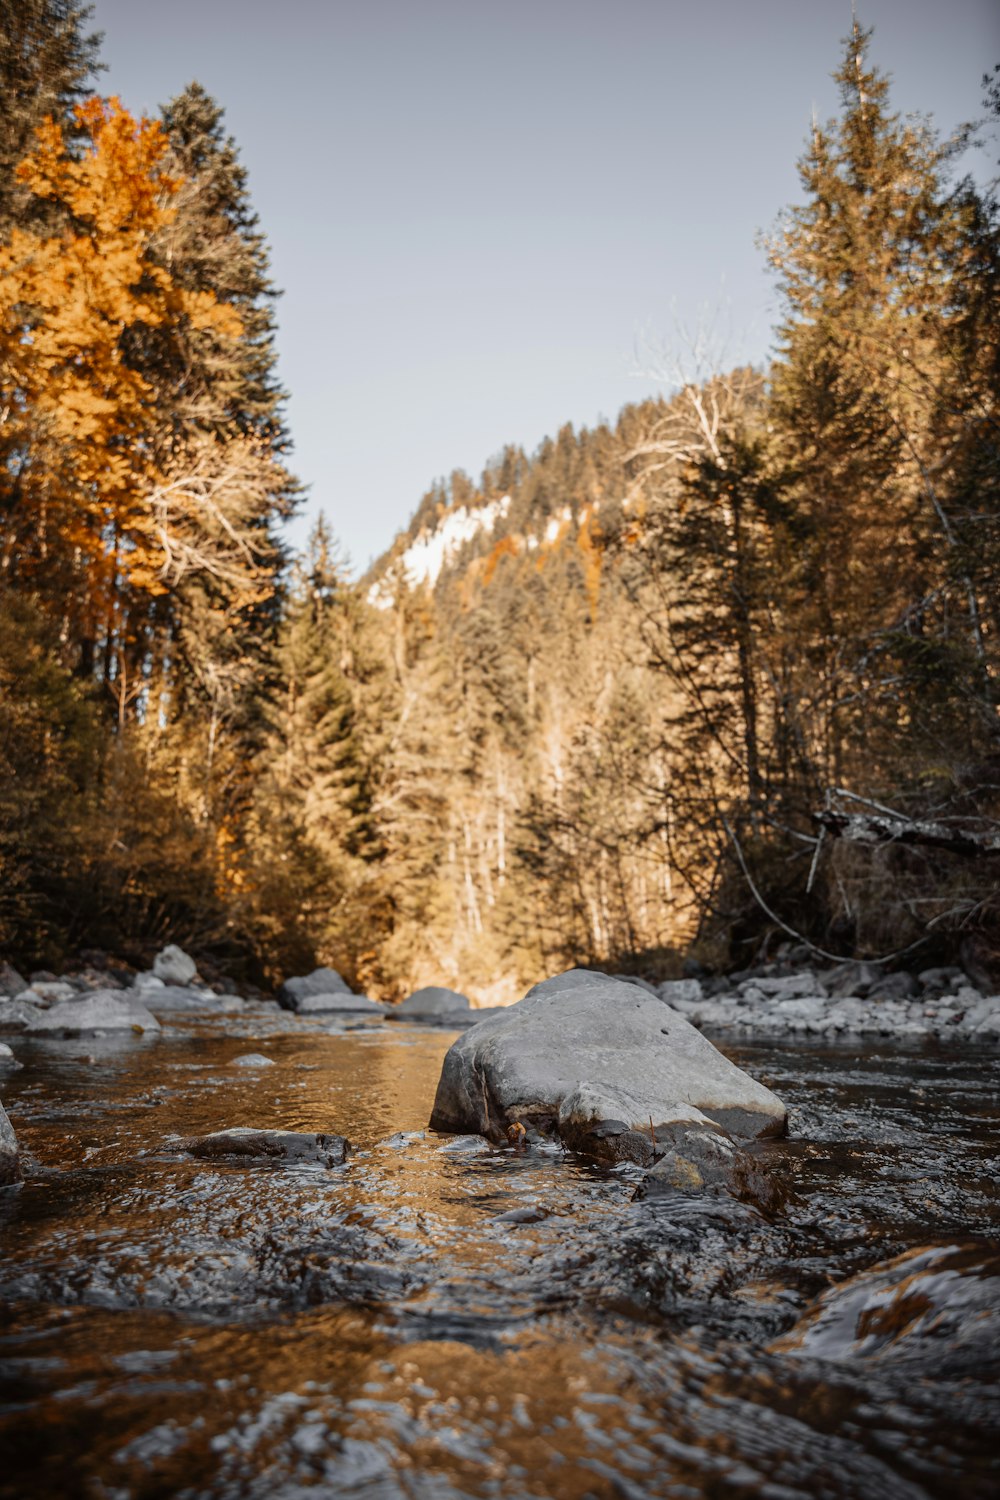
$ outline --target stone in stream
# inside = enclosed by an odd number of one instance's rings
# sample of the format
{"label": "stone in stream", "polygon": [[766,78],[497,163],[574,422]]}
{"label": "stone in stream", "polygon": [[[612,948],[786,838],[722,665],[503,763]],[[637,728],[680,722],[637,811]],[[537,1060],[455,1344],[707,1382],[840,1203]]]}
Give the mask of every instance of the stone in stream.
{"label": "stone in stream", "polygon": [[16,999],[0,1000],[0,1032],[24,1032],[31,1029],[34,1023],[43,1013],[42,1007],[19,995]]}
{"label": "stone in stream", "polygon": [[22,1176],[20,1165],[18,1144],[14,1130],[1,1102],[0,1105],[0,1186],[5,1186],[19,1182]]}
{"label": "stone in stream", "polygon": [[312,994],[301,997],[294,1009],[298,1015],[321,1014],[333,1014],[368,1015],[382,1017],[387,1013],[387,1007],[364,996],[348,991],[335,991],[335,992]]}
{"label": "stone in stream", "polygon": [[34,980],[29,988],[23,992],[19,998],[30,1001],[43,1007],[47,1007],[60,1002],[77,998],[80,993],[72,983],[64,981],[50,981]]}
{"label": "stone in stream", "polygon": [[162,986],[158,988],[143,987],[140,993],[143,1004],[155,1013],[169,1014],[176,1012],[201,1012],[209,1014],[223,1014],[243,1010],[244,1002],[240,997],[233,995],[221,995],[187,986]]}
{"label": "stone in stream", "polygon": [[[336,994],[353,995],[349,985],[336,970],[324,966],[313,971],[310,975],[293,977],[284,981],[277,991],[277,999],[282,1008],[293,1011],[302,1011],[306,1009],[302,1002],[311,997],[324,997]],[[309,1007],[309,1009],[336,1008],[332,1005],[328,1007]]]}
{"label": "stone in stream", "polygon": [[59,1003],[44,1011],[39,1011],[24,1029],[31,1034],[48,1033],[67,1035],[113,1030],[143,1032],[158,1032],[161,1028],[155,1016],[139,1001],[120,991],[98,990],[78,999]]}
{"label": "stone in stream", "polygon": [[258,1053],[246,1053],[235,1057],[232,1061],[232,1065],[236,1067],[247,1068],[269,1067],[275,1065],[273,1059]]}
{"label": "stone in stream", "polygon": [[472,1007],[469,998],[461,993],[443,986],[427,986],[412,993],[390,1013],[400,1017],[435,1018],[461,1011],[467,1011]]}
{"label": "stone in stream", "polygon": [[777,1096],[736,1067],[678,1013],[634,986],[591,971],[573,970],[537,985],[520,1003],[477,1024],[451,1046],[445,1058],[430,1123],[433,1129],[448,1132],[478,1132],[495,1141],[506,1140],[508,1128],[518,1123],[543,1135],[555,1135],[572,1148],[606,1159],[650,1163],[658,1153],[677,1144],[677,1129],[723,1129],[739,1141],[784,1134],[787,1123],[786,1109]]}
{"label": "stone in stream", "polygon": [[178,1143],[180,1149],[197,1158],[215,1160],[263,1161],[316,1164],[330,1168],[344,1164],[350,1143],[342,1136],[318,1133],[303,1133],[279,1130],[262,1130],[246,1127],[236,1127],[201,1136],[184,1139]]}
{"label": "stone in stream", "polygon": [[153,975],[158,978],[166,985],[188,986],[197,974],[197,967],[194,961],[176,945],[170,944],[157,954],[153,966]]}
{"label": "stone in stream", "polygon": [[14,998],[28,988],[28,982],[9,964],[5,962],[0,962],[0,997],[4,996]]}
{"label": "stone in stream", "polygon": [[921,1361],[931,1360],[938,1377],[979,1377],[996,1369],[1000,1339],[1000,1257],[994,1244],[977,1240],[918,1247],[859,1273],[825,1291],[792,1330],[770,1345],[772,1352],[785,1356],[849,1362],[855,1369],[859,1360],[914,1360],[922,1371],[927,1367]]}
{"label": "stone in stream", "polygon": [[6,1068],[9,1070],[18,1070],[23,1066],[17,1059],[11,1048],[6,1044],[0,1042],[0,1068]]}
{"label": "stone in stream", "polygon": [[697,977],[677,980],[665,981],[658,986],[657,992],[661,1000],[676,1008],[695,1004],[703,998],[703,989],[700,981]]}
{"label": "stone in stream", "polygon": [[638,1198],[654,1198],[679,1192],[723,1191],[735,1198],[752,1204],[770,1217],[781,1212],[786,1206],[790,1196],[785,1185],[748,1151],[741,1149],[721,1130],[707,1122],[703,1128],[676,1127],[658,1131],[658,1144],[667,1148],[648,1170],[637,1191]]}

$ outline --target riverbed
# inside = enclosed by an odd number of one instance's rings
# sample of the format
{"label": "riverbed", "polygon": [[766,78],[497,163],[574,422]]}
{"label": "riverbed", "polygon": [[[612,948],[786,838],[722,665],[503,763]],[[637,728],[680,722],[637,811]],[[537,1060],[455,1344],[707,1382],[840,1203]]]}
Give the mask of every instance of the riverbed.
{"label": "riverbed", "polygon": [[[722,1049],[789,1104],[790,1138],[768,1147],[768,1163],[792,1189],[787,1208],[772,1219],[728,1197],[637,1198],[638,1167],[600,1168],[551,1146],[492,1148],[480,1139],[437,1136],[426,1129],[442,1058],[456,1033],[402,1025],[301,1018],[265,1006],[240,1016],[172,1018],[160,1036],[11,1039],[22,1069],[0,1075],[0,1093],[22,1144],[26,1182],[0,1193],[0,1496],[137,1500],[158,1497],[418,1497],[641,1497],[994,1496],[1000,1447],[1000,1184],[996,1156],[1000,1052],[741,1040]],[[344,1134],[353,1145],[345,1166],[206,1163],[184,1154],[180,1138],[236,1125]],[[249,1051],[271,1058],[272,1066],[236,1064]]]}

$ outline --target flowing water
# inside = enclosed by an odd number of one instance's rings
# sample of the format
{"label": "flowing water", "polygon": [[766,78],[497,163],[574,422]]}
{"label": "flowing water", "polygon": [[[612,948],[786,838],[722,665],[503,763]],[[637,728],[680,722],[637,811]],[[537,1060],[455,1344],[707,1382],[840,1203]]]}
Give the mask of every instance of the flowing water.
{"label": "flowing water", "polygon": [[[768,1153],[794,1191],[787,1210],[772,1222],[730,1198],[636,1199],[637,1167],[598,1168],[552,1147],[492,1150],[480,1139],[439,1137],[425,1130],[442,1057],[455,1034],[393,1025],[322,1024],[262,1009],[258,1014],[177,1022],[157,1038],[16,1041],[23,1069],[0,1080],[27,1161],[24,1186],[0,1193],[0,1494],[4,1497],[241,1497],[587,1497],[988,1497],[998,1493],[1000,1441],[1000,1179],[994,1154],[1000,1062],[997,1054],[743,1044],[724,1049],[790,1105],[791,1136]],[[343,1133],[354,1148],[341,1168],[200,1162],[179,1150],[176,1137],[237,1125]],[[275,1063],[255,1070],[233,1065],[251,1047]]]}

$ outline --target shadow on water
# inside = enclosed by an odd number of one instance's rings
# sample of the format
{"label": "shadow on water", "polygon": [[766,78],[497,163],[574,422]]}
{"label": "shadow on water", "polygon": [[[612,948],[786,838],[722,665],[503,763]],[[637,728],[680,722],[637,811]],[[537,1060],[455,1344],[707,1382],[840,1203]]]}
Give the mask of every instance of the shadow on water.
{"label": "shadow on water", "polygon": [[[264,1011],[218,1021],[179,1019],[157,1039],[16,1042],[24,1068],[4,1081],[4,1100],[26,1152],[27,1182],[0,1195],[0,1495],[97,1497],[494,1496],[993,1496],[997,1486],[1000,1266],[994,1245],[1000,1213],[995,1137],[1000,1060],[995,1055],[742,1045],[725,1049],[790,1103],[793,1135],[767,1152],[795,1192],[787,1212],[771,1221],[730,1198],[635,1198],[638,1168],[599,1168],[552,1147],[494,1150],[477,1138],[435,1137],[425,1127],[449,1033],[374,1025],[347,1030]],[[180,1137],[241,1124],[348,1135],[354,1148],[344,1168],[194,1161],[179,1148]],[[243,1069],[234,1060],[253,1048],[275,1066]]]}

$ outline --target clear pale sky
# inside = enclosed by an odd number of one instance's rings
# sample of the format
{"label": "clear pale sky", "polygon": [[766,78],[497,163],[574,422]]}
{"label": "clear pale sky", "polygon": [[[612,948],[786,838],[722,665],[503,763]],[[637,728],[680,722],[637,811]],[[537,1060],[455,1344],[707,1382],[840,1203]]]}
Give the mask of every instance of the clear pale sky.
{"label": "clear pale sky", "polygon": [[[635,352],[644,332],[670,342],[675,321],[695,326],[706,309],[723,309],[728,358],[765,360],[776,302],[755,238],[799,192],[795,168],[814,108],[825,119],[837,106],[831,73],[852,18],[847,0],[445,0],[95,0],[95,22],[105,33],[102,91],[118,93],[132,110],[152,112],[196,77],[222,105],[249,172],[252,197],[270,242],[275,280],[285,291],[278,308],[280,367],[295,446],[294,467],[311,492],[291,539],[301,543],[314,513],[324,509],[359,571],[390,542],[433,480],[459,466],[477,476],[487,458],[511,440],[530,449],[565,422],[585,425],[656,389]],[[896,109],[931,113],[943,132],[981,113],[980,77],[1000,59],[1000,3],[989,0],[863,0],[859,19],[875,26],[874,58],[893,75]]]}

